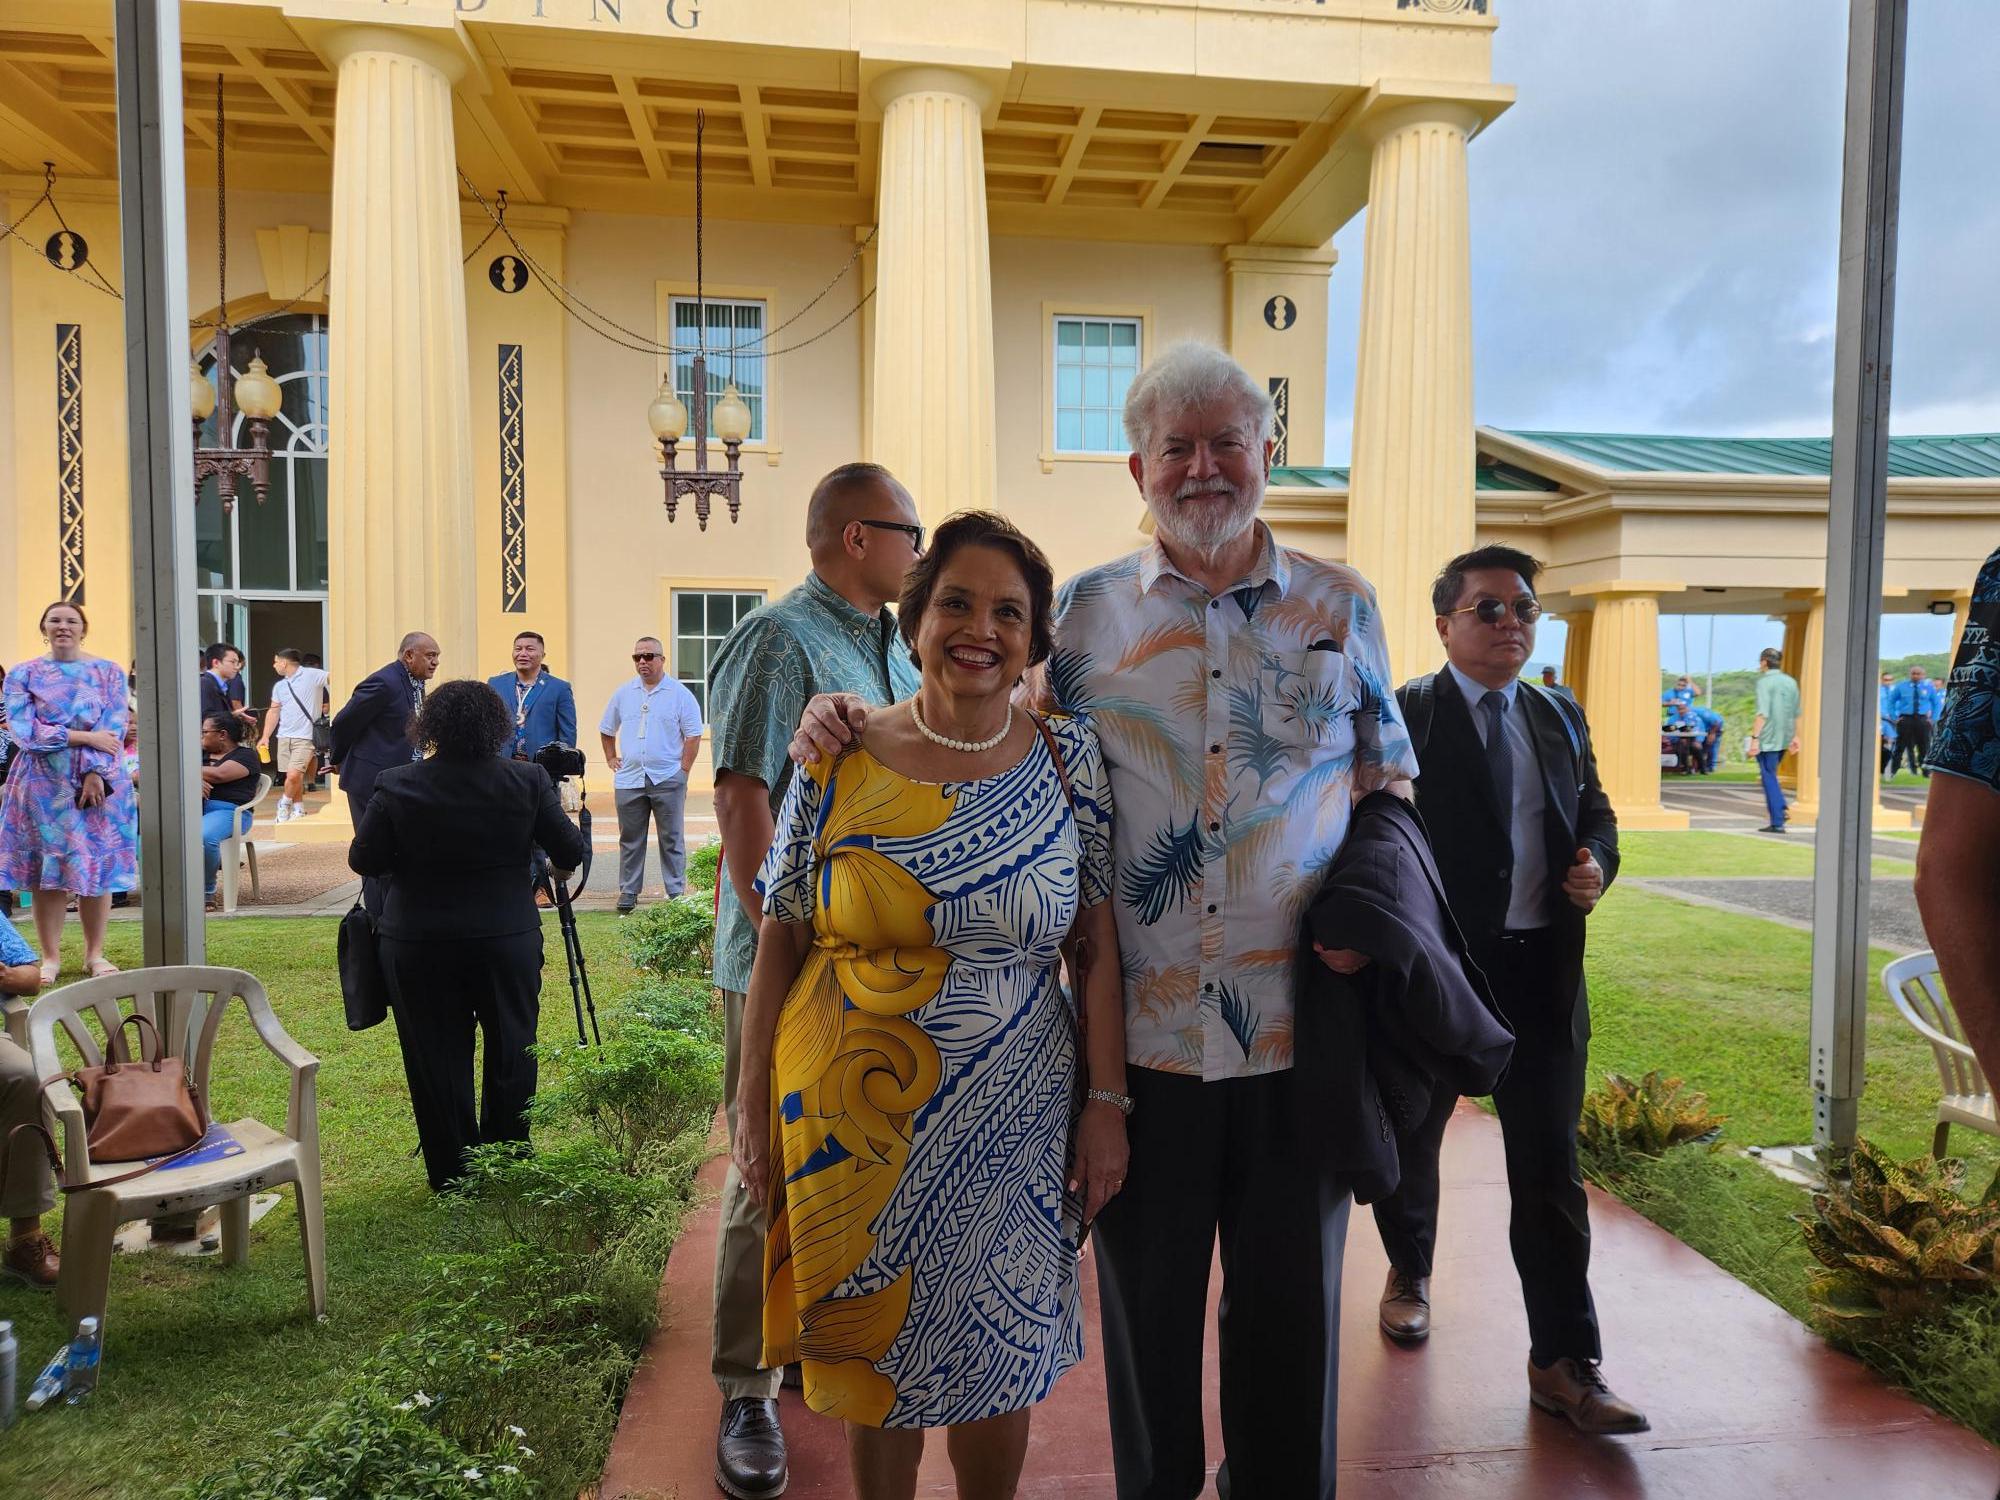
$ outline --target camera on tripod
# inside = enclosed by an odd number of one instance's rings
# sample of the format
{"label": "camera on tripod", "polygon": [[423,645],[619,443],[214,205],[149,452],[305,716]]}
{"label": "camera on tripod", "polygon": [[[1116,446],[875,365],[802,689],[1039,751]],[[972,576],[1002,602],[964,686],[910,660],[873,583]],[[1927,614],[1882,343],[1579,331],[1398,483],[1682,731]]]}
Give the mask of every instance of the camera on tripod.
{"label": "camera on tripod", "polygon": [[554,783],[558,784],[572,777],[583,778],[586,768],[585,756],[580,749],[552,740],[533,753],[530,759],[542,768]]}

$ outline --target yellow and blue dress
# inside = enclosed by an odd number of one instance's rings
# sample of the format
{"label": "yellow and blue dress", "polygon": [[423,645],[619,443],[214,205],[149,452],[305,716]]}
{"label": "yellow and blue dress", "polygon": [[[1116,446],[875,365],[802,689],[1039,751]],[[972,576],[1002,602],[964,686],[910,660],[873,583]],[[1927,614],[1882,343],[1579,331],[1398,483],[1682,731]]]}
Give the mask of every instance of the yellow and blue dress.
{"label": "yellow and blue dress", "polygon": [[1101,756],[1088,728],[1060,717],[1051,721],[1076,802],[1073,810],[1042,738],[1014,768],[980,780],[925,784],[890,771],[863,748],[792,778],[759,881],[767,914],[813,925],[814,942],[777,1022],[771,1096],[775,1183],[766,1253],[765,1362],[802,1362],[807,1403],[818,1411],[875,1427],[935,1427],[982,1420],[1036,1404],[1081,1354],[1075,1204],[1067,1199],[1068,1144],[1077,1068],[1070,1003],[1059,983],[1058,948],[1079,909],[1111,896],[1111,799]]}

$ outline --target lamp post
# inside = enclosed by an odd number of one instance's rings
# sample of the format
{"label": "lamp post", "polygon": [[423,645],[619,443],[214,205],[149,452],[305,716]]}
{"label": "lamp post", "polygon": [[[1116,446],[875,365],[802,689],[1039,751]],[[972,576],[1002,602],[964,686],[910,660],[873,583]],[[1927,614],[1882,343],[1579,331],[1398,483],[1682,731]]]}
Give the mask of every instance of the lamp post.
{"label": "lamp post", "polygon": [[714,434],[723,442],[727,468],[711,471],[708,466],[707,380],[704,356],[695,354],[691,390],[695,449],[693,470],[683,471],[676,467],[677,445],[688,428],[689,412],[674,391],[671,370],[647,413],[650,427],[661,446],[665,506],[670,523],[675,519],[680,498],[692,495],[699,528],[706,530],[715,494],[727,500],[732,523],[739,521],[741,500],[739,458],[741,445],[751,430],[751,414],[732,381],[714,408]]}
{"label": "lamp post", "polygon": [[[259,505],[266,501],[269,483],[268,423],[279,411],[283,395],[260,356],[254,356],[240,378],[231,373],[231,330],[225,325],[218,330],[215,342],[216,381],[213,385],[193,362],[189,368],[191,410],[195,432],[194,486],[198,502],[201,487],[210,476],[215,478],[224,514],[233,510],[239,479],[249,479]],[[228,442],[237,410],[249,420],[250,447],[233,448]],[[203,447],[200,441],[201,428],[210,415],[218,413],[216,447]]]}

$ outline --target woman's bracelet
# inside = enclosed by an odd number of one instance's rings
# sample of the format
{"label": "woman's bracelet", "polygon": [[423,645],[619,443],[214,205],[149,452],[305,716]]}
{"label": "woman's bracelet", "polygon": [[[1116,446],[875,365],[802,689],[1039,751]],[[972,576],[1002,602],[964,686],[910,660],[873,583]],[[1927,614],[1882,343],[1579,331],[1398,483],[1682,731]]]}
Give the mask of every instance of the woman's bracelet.
{"label": "woman's bracelet", "polygon": [[1112,1105],[1124,1116],[1128,1117],[1134,1112],[1135,1102],[1131,1096],[1103,1089],[1087,1089],[1085,1096],[1087,1101],[1102,1102]]}

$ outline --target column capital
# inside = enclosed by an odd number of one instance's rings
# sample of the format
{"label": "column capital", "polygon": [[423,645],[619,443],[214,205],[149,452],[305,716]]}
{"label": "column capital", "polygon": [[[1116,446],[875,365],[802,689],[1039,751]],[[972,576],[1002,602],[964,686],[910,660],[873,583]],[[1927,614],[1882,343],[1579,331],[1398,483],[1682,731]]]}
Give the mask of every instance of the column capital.
{"label": "column capital", "polygon": [[996,112],[1008,72],[1004,60],[980,52],[963,52],[956,49],[916,49],[924,54],[898,58],[874,57],[861,60],[861,81],[864,106],[877,112],[884,111],[897,100],[917,93],[939,93],[967,99],[983,118]]}
{"label": "column capital", "polygon": [[1470,139],[1514,103],[1515,91],[1510,86],[1383,80],[1376,83],[1345,127],[1372,145],[1400,130],[1428,124],[1441,124],[1458,128]]}
{"label": "column capital", "polygon": [[454,22],[448,18],[420,20],[413,14],[408,22],[389,25],[293,17],[294,24],[336,72],[351,56],[378,54],[403,58],[433,68],[454,87],[466,77],[470,61],[465,40]]}
{"label": "column capital", "polygon": [[1573,597],[1610,598],[1614,597],[1653,596],[1686,592],[1687,586],[1684,582],[1666,581],[1611,580],[1611,581],[1572,585],[1565,591]]}

